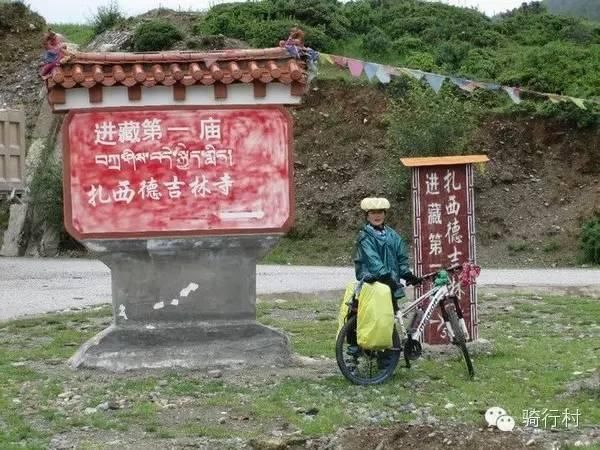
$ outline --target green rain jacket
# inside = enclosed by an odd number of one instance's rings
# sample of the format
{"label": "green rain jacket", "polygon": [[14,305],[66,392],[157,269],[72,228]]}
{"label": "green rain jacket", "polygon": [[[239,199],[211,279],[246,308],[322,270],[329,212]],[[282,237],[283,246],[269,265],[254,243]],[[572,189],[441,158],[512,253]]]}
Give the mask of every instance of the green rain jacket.
{"label": "green rain jacket", "polygon": [[399,283],[399,280],[411,274],[405,243],[396,231],[386,225],[382,232],[377,230],[368,223],[360,231],[357,239],[356,254],[354,259],[356,276],[357,280],[361,280],[367,275],[371,275],[379,279],[389,276],[400,286],[392,293],[394,298],[400,298],[404,297],[404,291]]}

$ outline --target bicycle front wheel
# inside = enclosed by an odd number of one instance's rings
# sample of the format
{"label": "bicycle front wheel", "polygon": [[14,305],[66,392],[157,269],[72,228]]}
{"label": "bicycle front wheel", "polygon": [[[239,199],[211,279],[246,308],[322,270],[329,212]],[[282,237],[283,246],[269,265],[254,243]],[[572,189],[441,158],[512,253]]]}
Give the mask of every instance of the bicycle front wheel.
{"label": "bicycle front wheel", "polygon": [[466,337],[463,329],[460,324],[457,313],[453,306],[446,308],[446,310],[450,324],[454,333],[454,339],[452,343],[460,348],[466,363],[470,379],[473,379],[475,374],[473,365],[468,350],[466,343]]}
{"label": "bicycle front wheel", "polygon": [[341,372],[350,381],[355,384],[362,385],[369,385],[382,383],[392,376],[399,360],[401,349],[401,341],[396,330],[393,331],[392,340],[393,348],[380,351],[375,351],[358,348],[354,351],[350,352],[346,352],[346,341],[348,333],[356,332],[356,314],[348,320],[339,332],[336,342],[336,359]]}

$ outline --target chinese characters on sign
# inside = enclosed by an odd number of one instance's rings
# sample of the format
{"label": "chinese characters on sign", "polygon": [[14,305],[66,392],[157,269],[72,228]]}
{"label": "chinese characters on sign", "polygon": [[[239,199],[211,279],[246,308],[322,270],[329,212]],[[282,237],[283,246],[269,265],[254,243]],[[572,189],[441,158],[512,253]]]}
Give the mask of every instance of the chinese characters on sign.
{"label": "chinese characters on sign", "polygon": [[102,237],[136,235],[171,235],[213,232],[255,232],[267,230],[283,231],[291,222],[290,147],[291,124],[286,113],[278,108],[237,109],[112,111],[73,114],[68,122],[68,146],[65,157],[70,176],[65,185],[68,198],[65,217],[68,229],[78,237]]}
{"label": "chinese characters on sign", "polygon": [[[419,274],[429,273],[474,259],[475,254],[474,247],[472,168],[470,164],[413,167],[413,176],[414,241],[415,261]],[[461,306],[471,339],[477,338],[475,293],[474,286],[461,294]],[[431,344],[447,343],[446,329],[439,309],[433,315],[424,333],[424,341]]]}

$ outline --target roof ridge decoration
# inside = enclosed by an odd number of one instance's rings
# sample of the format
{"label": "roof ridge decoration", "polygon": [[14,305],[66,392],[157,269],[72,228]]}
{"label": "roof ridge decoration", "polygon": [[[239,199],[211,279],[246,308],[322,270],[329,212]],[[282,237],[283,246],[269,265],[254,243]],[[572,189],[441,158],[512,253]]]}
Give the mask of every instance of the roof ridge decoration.
{"label": "roof ridge decoration", "polygon": [[48,90],[48,100],[53,107],[60,104],[60,109],[69,109],[66,92],[71,89],[88,89],[89,103],[100,107],[103,101],[102,87],[127,87],[129,101],[138,101],[141,97],[141,89],[162,86],[172,87],[174,101],[180,102],[186,99],[186,88],[196,86],[214,86],[214,99],[227,99],[227,85],[238,84],[254,85],[254,98],[266,97],[268,84],[275,83],[289,86],[289,93],[293,98],[302,97],[316,71],[317,52],[304,46],[303,31],[293,28],[287,40],[280,42],[278,47],[258,49],[230,49],[204,52],[188,51],[136,52],[67,52],[61,42],[51,41],[52,46],[46,43],[48,60],[40,71]]}
{"label": "roof ridge decoration", "polygon": [[187,86],[195,84],[209,85],[218,82],[229,84],[236,82],[248,83],[258,80],[264,83],[277,82],[288,84],[295,82],[307,84],[306,64],[301,60],[293,58],[286,49],[280,48],[255,50],[231,50],[216,52],[199,52],[101,53],[79,52],[71,54],[67,60],[55,66],[45,78],[49,89],[58,86],[68,89],[79,87],[90,88],[97,85],[106,86],[121,85],[129,87],[139,84],[148,87],[158,85],[172,85],[179,82]]}

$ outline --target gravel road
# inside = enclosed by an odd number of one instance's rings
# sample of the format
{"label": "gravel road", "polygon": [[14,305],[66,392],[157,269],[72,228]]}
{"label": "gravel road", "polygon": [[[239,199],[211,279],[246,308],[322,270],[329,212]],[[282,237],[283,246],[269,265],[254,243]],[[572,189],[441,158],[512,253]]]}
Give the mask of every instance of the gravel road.
{"label": "gravel road", "polygon": [[[110,275],[109,269],[99,261],[88,259],[44,259],[22,258],[0,258],[0,320],[6,320],[26,315],[43,313],[75,307],[111,303]],[[282,266],[260,265],[257,270],[257,295],[295,292],[308,293],[343,289],[347,283],[353,276],[353,269],[348,267]],[[478,282],[480,286],[491,287],[577,287],[589,287],[600,288],[600,269],[483,269]]]}

